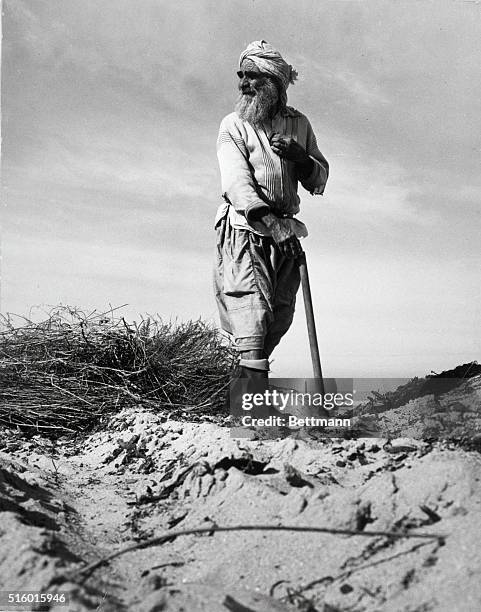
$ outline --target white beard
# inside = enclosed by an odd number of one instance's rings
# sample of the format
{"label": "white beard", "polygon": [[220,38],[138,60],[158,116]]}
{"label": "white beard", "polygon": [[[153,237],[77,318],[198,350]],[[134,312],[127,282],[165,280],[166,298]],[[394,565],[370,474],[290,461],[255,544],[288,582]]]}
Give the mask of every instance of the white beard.
{"label": "white beard", "polygon": [[246,121],[252,124],[260,124],[274,116],[278,105],[279,96],[276,84],[269,80],[265,84],[255,89],[255,96],[240,93],[236,103],[235,110],[242,120]]}

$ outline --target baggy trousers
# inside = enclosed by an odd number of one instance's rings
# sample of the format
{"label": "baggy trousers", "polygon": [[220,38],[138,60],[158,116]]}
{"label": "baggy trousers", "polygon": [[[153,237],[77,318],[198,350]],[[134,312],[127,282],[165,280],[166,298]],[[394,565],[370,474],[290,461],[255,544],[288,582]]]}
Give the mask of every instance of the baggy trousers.
{"label": "baggy trousers", "polygon": [[297,260],[283,256],[272,238],[258,235],[248,230],[231,227],[227,215],[217,224],[217,248],[214,275],[214,287],[222,328],[233,336],[238,351],[262,350],[267,358],[291,325],[294,313],[296,296],[301,281]]}

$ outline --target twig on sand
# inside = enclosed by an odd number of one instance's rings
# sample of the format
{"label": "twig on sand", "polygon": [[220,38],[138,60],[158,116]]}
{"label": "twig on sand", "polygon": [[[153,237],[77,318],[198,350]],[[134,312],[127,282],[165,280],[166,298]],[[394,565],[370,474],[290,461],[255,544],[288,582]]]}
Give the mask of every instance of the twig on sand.
{"label": "twig on sand", "polygon": [[[251,608],[244,605],[237,601],[231,596],[227,595],[223,602],[223,606],[227,608],[231,612],[257,612]],[[273,610],[273,608],[270,609]]]}
{"label": "twig on sand", "polygon": [[423,533],[413,533],[385,531],[367,531],[322,527],[300,526],[272,525],[236,525],[234,526],[215,526],[195,528],[168,532],[164,534],[124,548],[78,570],[78,573],[87,577],[98,568],[107,564],[114,559],[128,552],[162,544],[167,541],[171,541],[177,537],[198,534],[218,532],[241,531],[286,531],[299,532],[326,533],[334,535],[345,535],[369,537],[388,537],[400,539],[405,538],[419,538],[443,541],[447,535]]}

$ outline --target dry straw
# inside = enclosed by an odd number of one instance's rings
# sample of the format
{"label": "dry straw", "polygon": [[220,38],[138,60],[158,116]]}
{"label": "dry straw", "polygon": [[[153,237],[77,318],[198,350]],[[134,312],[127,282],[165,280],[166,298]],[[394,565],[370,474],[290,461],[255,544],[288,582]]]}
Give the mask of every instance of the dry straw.
{"label": "dry straw", "polygon": [[11,316],[3,317],[0,335],[0,425],[18,427],[27,432],[55,435],[88,431],[108,415],[126,406],[141,403],[160,410],[189,410],[194,413],[198,409],[212,414],[222,409],[223,390],[227,387],[234,358],[233,350],[219,332],[200,320],[181,323],[164,322],[158,317],[148,317],[130,324],[116,314],[119,308],[112,308],[108,313],[85,313],[80,310],[62,306],[50,311],[47,319],[39,323],[24,319],[19,327]]}

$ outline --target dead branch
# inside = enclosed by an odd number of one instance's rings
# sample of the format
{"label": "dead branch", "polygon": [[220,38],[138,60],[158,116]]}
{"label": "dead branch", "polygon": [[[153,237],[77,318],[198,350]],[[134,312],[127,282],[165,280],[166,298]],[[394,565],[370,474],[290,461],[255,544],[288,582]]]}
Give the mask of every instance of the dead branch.
{"label": "dead branch", "polygon": [[386,537],[399,539],[406,538],[418,538],[442,541],[448,536],[439,534],[395,532],[391,531],[367,531],[322,527],[300,526],[270,525],[236,525],[234,526],[215,526],[195,528],[168,532],[164,534],[124,548],[78,570],[81,575],[86,574],[88,576],[94,571],[100,567],[107,564],[114,559],[129,552],[162,544],[167,541],[171,541],[177,537],[198,534],[219,532],[242,531],[285,531],[311,533],[325,533],[333,535],[343,535],[369,537]]}

